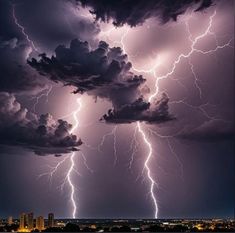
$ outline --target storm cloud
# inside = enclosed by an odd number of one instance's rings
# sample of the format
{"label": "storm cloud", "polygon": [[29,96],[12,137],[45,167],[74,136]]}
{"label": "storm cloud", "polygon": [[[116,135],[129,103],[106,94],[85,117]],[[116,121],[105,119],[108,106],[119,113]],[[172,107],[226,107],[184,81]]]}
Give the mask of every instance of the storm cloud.
{"label": "storm cloud", "polygon": [[4,92],[0,92],[0,146],[16,146],[21,147],[32,150],[36,154],[41,155],[52,154],[56,154],[56,155],[78,150],[78,146],[82,144],[81,140],[76,138],[78,137],[70,133],[72,125],[67,122],[63,120],[55,121],[50,114],[44,114],[39,117],[21,106],[17,101],[14,95]]}
{"label": "storm cloud", "polygon": [[163,24],[171,20],[176,21],[178,16],[184,13],[188,8],[193,7],[195,11],[201,11],[211,6],[214,0],[179,0],[175,1],[157,0],[147,0],[149,1],[141,0],[134,1],[130,0],[126,1],[127,0],[114,1],[104,0],[100,1],[92,0],[78,0],[82,5],[84,7],[90,7],[92,12],[96,17],[96,19],[106,22],[112,19],[115,26],[121,26],[127,24],[131,26],[135,26],[144,23],[147,19],[152,18],[158,18]]}
{"label": "storm cloud", "polygon": [[163,93],[160,100],[156,100],[156,101],[150,104],[149,102],[145,102],[142,97],[140,98],[133,102],[134,103],[124,105],[120,108],[116,110],[117,109],[110,109],[107,114],[106,114],[100,119],[107,122],[112,123],[129,123],[137,121],[145,121],[151,123],[160,123],[168,121],[175,119],[175,117],[169,114],[168,109],[168,103],[169,99],[167,95]]}
{"label": "storm cloud", "polygon": [[[127,55],[123,54],[121,48],[110,48],[106,42],[100,41],[98,47],[94,50],[90,50],[88,42],[85,42],[75,39],[71,41],[69,49],[62,45],[59,45],[55,50],[55,55],[50,58],[44,54],[40,55],[40,60],[33,59],[27,62],[41,74],[47,76],[52,80],[58,82],[58,81],[64,84],[76,87],[75,93],[80,93],[89,92],[95,95],[109,98],[113,90],[118,89],[126,89],[130,90],[132,87],[136,88],[146,81],[140,74],[139,76],[135,75],[130,71],[131,67],[131,63],[127,59]],[[106,88],[106,92],[102,91]]]}
{"label": "storm cloud", "polygon": [[37,92],[45,88],[47,80],[42,77],[29,66],[26,61],[28,54],[32,51],[30,47],[23,43],[20,43],[17,38],[12,38],[11,40],[5,41],[0,41],[0,71],[1,75],[0,84],[0,91],[15,93]]}

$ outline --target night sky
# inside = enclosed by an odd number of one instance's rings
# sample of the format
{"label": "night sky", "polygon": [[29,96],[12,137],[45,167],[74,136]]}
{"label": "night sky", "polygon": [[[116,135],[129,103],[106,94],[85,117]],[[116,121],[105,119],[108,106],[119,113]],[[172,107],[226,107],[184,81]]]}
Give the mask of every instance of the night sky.
{"label": "night sky", "polygon": [[11,216],[18,217],[21,212],[32,212],[45,216],[50,212],[55,213],[56,218],[196,218],[234,218],[234,198],[235,194],[234,171],[234,69],[234,1],[186,0],[167,1],[159,0],[116,1],[76,0],[17,0],[13,1],[1,0],[0,5],[0,92],[0,218]]}

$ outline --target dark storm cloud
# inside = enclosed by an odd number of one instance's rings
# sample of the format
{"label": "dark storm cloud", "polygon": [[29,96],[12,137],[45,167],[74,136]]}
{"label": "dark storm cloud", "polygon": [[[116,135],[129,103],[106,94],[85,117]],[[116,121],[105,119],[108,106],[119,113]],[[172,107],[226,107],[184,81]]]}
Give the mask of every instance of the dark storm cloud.
{"label": "dark storm cloud", "polygon": [[114,110],[109,110],[108,115],[104,115],[102,119],[106,121],[119,123],[130,122],[138,120],[142,120],[152,122],[160,122],[169,120],[168,111],[168,97],[164,94],[162,99],[154,105],[153,110],[150,104],[141,99],[141,91],[139,87],[146,81],[141,75],[137,76],[130,71],[132,64],[127,60],[127,55],[123,53],[120,47],[110,48],[106,42],[100,41],[98,48],[94,50],[90,50],[87,42],[82,42],[76,39],[72,41],[69,48],[59,45],[55,51],[55,55],[50,58],[43,54],[38,62],[34,57],[29,63],[33,67],[41,74],[47,76],[52,80],[61,82],[65,85],[70,85],[75,87],[78,89],[73,93],[86,93],[103,98],[106,98],[112,102]]}
{"label": "dark storm cloud", "polygon": [[101,120],[112,123],[130,123],[136,121],[144,121],[152,123],[160,123],[175,119],[174,117],[169,114],[168,109],[168,103],[169,99],[167,95],[163,92],[161,99],[152,103],[146,102],[141,98],[138,99],[132,103],[121,106],[120,108],[116,110],[114,109],[110,109],[107,114],[104,115]]}
{"label": "dark storm cloud", "polygon": [[61,45],[56,48],[55,55],[50,58],[43,54],[38,62],[35,58],[27,62],[41,74],[47,76],[52,80],[57,82],[58,81],[64,84],[76,87],[75,93],[82,93],[86,92],[91,95],[111,100],[114,106],[119,106],[123,104],[129,103],[135,100],[139,94],[137,90],[140,85],[146,81],[141,75],[137,76],[130,71],[132,63],[128,62],[127,55],[123,54],[120,47],[110,48],[106,42],[101,41],[95,50],[90,50],[88,42],[83,42],[76,39],[72,40],[69,49]]}
{"label": "dark storm cloud", "polygon": [[26,59],[28,55],[31,51],[30,47],[23,43],[19,43],[19,41],[15,38],[7,41],[0,41],[0,72],[1,76],[0,81],[0,91],[12,92],[17,93],[38,91],[43,89],[47,80],[42,77],[39,77],[38,73],[36,72],[27,64]]}
{"label": "dark storm cloud", "polygon": [[77,0],[85,7],[91,7],[91,12],[95,15],[97,20],[101,20],[105,22],[113,19],[113,24],[117,26],[122,26],[123,24],[127,24],[131,26],[135,26],[141,24],[146,20],[153,17],[160,19],[164,23],[172,20],[176,21],[178,16],[182,14],[189,8],[193,6],[195,7],[195,11],[200,11],[206,9],[212,5],[213,0],[178,0],[174,1],[170,0],[139,0],[135,1],[131,0],[122,0],[116,1],[104,0],[100,1],[92,0]]}
{"label": "dark storm cloud", "polygon": [[72,127],[72,125],[65,121],[61,120],[55,121],[50,114],[45,114],[38,117],[30,112],[26,109],[21,106],[19,102],[18,103],[14,96],[15,95],[4,92],[0,92],[0,145],[5,146],[17,146],[25,148],[32,150],[36,154],[40,155],[53,154],[57,154],[68,153],[72,151],[78,150],[77,147],[82,144],[81,140],[77,139],[76,135],[69,134],[69,131]]}
{"label": "dark storm cloud", "polygon": [[230,122],[224,121],[225,120],[213,119],[215,120],[210,120],[205,122],[198,127],[197,127],[193,129],[187,129],[181,132],[182,133],[178,136],[181,138],[191,140],[207,142],[211,142],[227,140],[233,140],[235,137],[235,133],[234,124]]}

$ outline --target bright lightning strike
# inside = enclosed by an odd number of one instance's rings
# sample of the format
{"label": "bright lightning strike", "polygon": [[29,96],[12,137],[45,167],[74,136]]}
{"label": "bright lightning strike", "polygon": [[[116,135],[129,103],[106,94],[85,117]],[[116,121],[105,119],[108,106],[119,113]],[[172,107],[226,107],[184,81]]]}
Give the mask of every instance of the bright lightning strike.
{"label": "bright lightning strike", "polygon": [[[75,220],[76,216],[77,206],[75,200],[75,188],[71,177],[73,169],[74,171],[75,164],[74,162],[75,152],[73,152],[70,158],[70,160],[71,164],[67,174],[67,180],[71,189],[70,199],[73,207],[72,216]],[[73,113],[73,117],[75,121],[75,123],[73,127],[70,132],[71,133],[73,133],[77,128],[79,124],[77,116],[78,112],[80,111],[82,106],[80,98],[77,99],[78,104],[78,108]]]}
{"label": "bright lightning strike", "polygon": [[[212,53],[218,50],[226,47],[231,46],[232,38],[226,43],[222,45],[219,45],[217,38],[215,33],[211,31],[213,20],[216,14],[216,10],[210,17],[208,26],[204,32],[193,39],[189,27],[188,22],[186,22],[186,28],[189,35],[189,39],[191,42],[190,51],[186,54],[180,54],[174,62],[170,71],[164,75],[157,77],[156,73],[156,69],[160,64],[157,58],[153,67],[149,69],[143,70],[145,69],[139,69],[135,67],[132,67],[133,70],[140,73],[145,73],[152,74],[156,78],[155,83],[155,92],[149,97],[148,101],[151,103],[157,96],[159,92],[159,82],[160,80],[169,78],[174,73],[177,66],[181,61],[184,58],[188,59],[191,71],[193,75],[195,87],[198,89],[200,98],[202,98],[202,91],[198,83],[200,81],[197,77],[196,73],[195,73],[193,64],[190,59],[194,53],[199,53],[204,55]],[[154,186],[156,183],[152,177],[150,167],[147,165],[152,156],[153,152],[152,146],[145,134],[145,133],[141,127],[140,121],[137,125],[139,133],[142,135],[143,139],[149,150],[149,152],[144,164],[144,167],[147,171],[147,175],[151,185],[150,190],[151,195],[155,208],[155,218],[157,218],[158,212],[158,207],[156,198],[154,194]],[[213,50],[204,51],[196,48],[197,42],[209,35],[213,36],[216,42],[216,46]],[[128,28],[125,33],[122,35],[120,43],[122,47],[124,53],[126,53],[125,45],[124,40],[130,30]],[[181,167],[181,177],[183,174],[183,166],[168,140],[168,145],[171,151],[176,157]],[[196,108],[198,108],[207,118],[212,119],[202,107],[202,105]],[[129,168],[133,162],[133,151],[132,155]]]}
{"label": "bright lightning strike", "polygon": [[[139,133],[140,133],[149,149],[149,153],[145,161],[144,165],[144,169],[148,170],[147,171],[147,176],[151,184],[150,189],[151,196],[153,200],[155,208],[155,218],[157,218],[158,212],[158,207],[156,198],[154,192],[154,186],[156,183],[153,178],[151,174],[150,168],[148,163],[152,156],[153,152],[151,143],[148,140],[143,130],[142,130],[140,122],[138,122],[135,129],[134,138],[131,145],[132,154],[129,163],[128,168],[131,169],[134,159],[134,153],[135,155],[137,149],[136,146],[135,139],[136,141],[136,135],[137,129],[136,131],[137,128]],[[116,131],[116,127],[114,127],[114,128],[111,132],[104,135],[101,142],[99,146],[99,150],[104,143],[104,142],[107,136],[114,135],[114,145],[115,161],[117,161],[116,148],[116,137],[115,133]],[[120,42],[114,41],[114,43],[118,43],[121,44],[122,49],[125,55],[127,53],[125,48],[125,44],[124,42],[125,38],[128,34],[130,29],[128,28],[127,28],[121,37],[121,38]],[[159,64],[158,61],[151,70],[141,70],[134,67],[132,67],[134,71],[148,73],[153,73],[155,77],[155,70]],[[103,34],[109,39],[110,33],[115,29],[111,29],[107,31],[102,33]]]}
{"label": "bright lightning strike", "polygon": [[25,38],[29,43],[33,49],[37,52],[39,52],[34,43],[29,37],[29,36],[25,31],[25,30],[24,26],[21,25],[18,20],[16,16],[15,10],[15,6],[16,5],[12,4],[12,14],[14,21],[17,26],[21,31]]}
{"label": "bright lightning strike", "polygon": [[68,174],[67,176],[67,180],[71,188],[71,192],[70,197],[72,204],[73,208],[72,215],[72,216],[75,220],[76,215],[77,207],[75,200],[74,193],[75,195],[75,190],[71,177],[72,172],[74,169],[74,160],[75,152],[73,152],[70,158],[70,160],[71,164],[67,174]]}
{"label": "bright lightning strike", "polygon": [[[153,201],[155,209],[154,217],[157,218],[158,216],[158,207],[157,200],[154,193],[154,187],[156,183],[153,178],[151,172],[151,170],[149,166],[149,161],[153,155],[153,151],[151,143],[148,140],[145,134],[145,133],[141,127],[141,123],[139,122],[138,121],[136,126],[138,129],[138,131],[142,137],[149,150],[149,152],[144,164],[144,169],[146,169],[147,173],[147,177],[150,182],[150,189],[151,197]],[[146,73],[153,73],[154,77],[156,76],[155,70],[160,64],[158,60],[157,61],[156,63],[151,69],[147,70],[142,70],[135,68],[137,67],[132,67],[134,71]],[[126,55],[126,52],[124,40],[126,36],[127,36],[129,32],[129,27],[124,33],[121,38],[121,39],[120,43],[123,51]],[[129,170],[131,167],[133,162],[134,154],[135,152],[133,150],[129,166]],[[151,101],[151,97],[149,100]]]}
{"label": "bright lightning strike", "polygon": [[137,122],[138,131],[142,136],[146,145],[147,145],[149,152],[144,164],[144,168],[147,170],[147,174],[148,178],[150,181],[150,189],[151,197],[153,201],[155,208],[155,218],[159,217],[158,216],[158,206],[156,198],[154,194],[154,186],[156,183],[153,178],[151,172],[149,165],[150,159],[152,158],[153,152],[152,146],[150,142],[148,140],[146,136],[144,131],[142,130],[140,122]]}
{"label": "bright lightning strike", "polygon": [[[71,191],[70,194],[70,199],[72,206],[72,218],[76,219],[77,205],[77,204],[75,200],[75,186],[73,183],[72,176],[73,172],[76,172],[80,177],[81,175],[76,169],[75,162],[75,158],[76,152],[72,152],[72,154],[70,155],[65,156],[61,161],[56,164],[56,166],[49,166],[50,170],[50,172],[43,173],[39,175],[39,178],[45,176],[49,176],[49,178],[50,182],[51,182],[54,175],[62,165],[69,161],[69,169],[67,170],[65,178],[61,186],[60,185],[62,191],[64,186],[67,183],[69,186]],[[77,109],[73,111],[70,115],[72,115],[74,119],[75,122],[72,128],[69,133],[71,134],[75,132],[79,125],[78,117],[77,115],[79,111],[80,111],[82,106],[81,99],[77,97],[77,101],[78,105]],[[82,152],[81,155],[84,165],[90,172],[94,172],[93,171],[88,165],[84,154]]]}

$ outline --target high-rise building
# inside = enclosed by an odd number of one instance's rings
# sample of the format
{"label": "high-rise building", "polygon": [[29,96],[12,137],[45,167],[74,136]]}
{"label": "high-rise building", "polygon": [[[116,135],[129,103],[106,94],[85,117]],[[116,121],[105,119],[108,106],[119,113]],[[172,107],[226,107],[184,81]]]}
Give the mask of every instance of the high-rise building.
{"label": "high-rise building", "polygon": [[36,229],[38,229],[40,231],[44,230],[44,220],[43,216],[40,216],[36,218]]}
{"label": "high-rise building", "polygon": [[20,220],[19,229],[21,230],[25,228],[26,222],[26,217],[25,213],[21,213],[20,216]]}
{"label": "high-rise building", "polygon": [[12,225],[13,223],[13,218],[14,217],[10,216],[8,218],[8,225]]}
{"label": "high-rise building", "polygon": [[54,227],[54,214],[53,213],[49,213],[48,216],[48,225],[49,229],[50,227]]}
{"label": "high-rise building", "polygon": [[30,231],[34,229],[34,216],[32,212],[30,213],[28,213],[27,216],[27,227],[29,231],[30,229]]}

